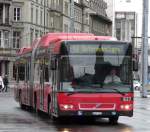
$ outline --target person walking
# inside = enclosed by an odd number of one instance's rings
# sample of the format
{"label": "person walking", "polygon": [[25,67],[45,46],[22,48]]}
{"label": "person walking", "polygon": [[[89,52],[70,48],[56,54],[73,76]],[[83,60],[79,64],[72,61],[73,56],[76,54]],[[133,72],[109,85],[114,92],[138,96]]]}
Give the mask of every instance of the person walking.
{"label": "person walking", "polygon": [[0,76],[0,92],[3,91],[4,87],[4,85],[2,76]]}
{"label": "person walking", "polygon": [[4,87],[5,92],[7,92],[8,88],[8,79],[6,74],[3,79]]}

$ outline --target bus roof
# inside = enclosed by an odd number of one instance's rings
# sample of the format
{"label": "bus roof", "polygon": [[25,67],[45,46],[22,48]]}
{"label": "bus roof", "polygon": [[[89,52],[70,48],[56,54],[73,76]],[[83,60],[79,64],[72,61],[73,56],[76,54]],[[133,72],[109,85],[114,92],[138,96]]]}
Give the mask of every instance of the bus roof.
{"label": "bus roof", "polygon": [[85,41],[104,40],[113,41],[117,40],[117,39],[111,36],[95,36],[94,34],[88,33],[49,33],[40,38],[35,39],[32,44],[31,47],[24,47],[19,50],[18,55],[20,55],[30,52],[36,47],[38,41],[38,47],[47,47],[51,44],[54,44],[54,52],[59,52],[60,42],[63,41],[72,41],[76,40],[78,41],[82,40],[81,41],[85,40]]}
{"label": "bus roof", "polygon": [[41,38],[40,42],[39,43],[39,47],[42,47],[49,46],[50,42],[52,43],[55,42],[63,40],[94,40],[94,34],[86,33],[49,33],[47,34]]}
{"label": "bus roof", "polygon": [[59,53],[59,49],[61,44],[60,43],[60,42],[65,41],[74,41],[74,40],[78,41],[82,40],[80,41],[90,41],[94,40],[92,41],[100,40],[98,41],[102,40],[105,41],[103,40],[113,41],[117,40],[117,39],[111,36],[94,36],[93,34],[85,33],[49,33],[42,37],[39,43],[39,47],[48,47],[51,43],[54,47],[54,51],[55,53]]}

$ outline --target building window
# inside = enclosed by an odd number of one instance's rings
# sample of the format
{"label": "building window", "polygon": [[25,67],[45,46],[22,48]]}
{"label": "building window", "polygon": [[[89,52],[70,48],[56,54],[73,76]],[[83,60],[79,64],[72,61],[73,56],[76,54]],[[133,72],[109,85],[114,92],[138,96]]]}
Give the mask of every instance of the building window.
{"label": "building window", "polygon": [[64,32],[68,32],[68,25],[66,24],[64,24]]}
{"label": "building window", "polygon": [[30,43],[34,42],[33,41],[33,37],[34,29],[30,29]]}
{"label": "building window", "polygon": [[88,26],[89,24],[89,14],[87,12],[85,15],[85,22]]}
{"label": "building window", "polygon": [[36,9],[36,24],[38,24],[38,6]]}
{"label": "building window", "polygon": [[2,32],[0,30],[0,46],[1,48],[2,37],[2,33],[1,35]]}
{"label": "building window", "polygon": [[14,31],[13,34],[13,48],[20,48],[20,40],[21,32],[19,31]]}
{"label": "building window", "polygon": [[74,2],[79,3],[79,0],[74,0]]}
{"label": "building window", "polygon": [[33,24],[33,4],[31,7],[31,21]]}
{"label": "building window", "polygon": [[39,31],[37,30],[35,30],[35,38],[38,38],[39,36]]}
{"label": "building window", "polygon": [[4,23],[3,22],[3,7],[1,3],[0,8],[0,24]]}
{"label": "building window", "polygon": [[64,11],[65,15],[69,16],[68,15],[68,11],[69,7],[68,6],[68,2],[65,2],[65,7],[64,8],[65,10]]}
{"label": "building window", "polygon": [[9,48],[9,33],[10,32],[6,31],[4,33],[4,46],[5,48]]}
{"label": "building window", "polygon": [[40,23],[42,26],[43,22],[43,9],[41,9],[40,16]]}
{"label": "building window", "polygon": [[47,19],[47,24],[46,24],[48,28],[49,24],[49,13],[47,13],[47,17],[46,21]]}
{"label": "building window", "polygon": [[40,31],[40,37],[44,34],[42,33],[44,32]]}
{"label": "building window", "polygon": [[14,7],[14,20],[16,21],[20,21],[21,15],[21,8],[16,7],[15,9]]}
{"label": "building window", "polygon": [[50,17],[50,27],[53,27],[54,25],[54,18],[52,17]]}
{"label": "building window", "polygon": [[8,24],[9,24],[9,6],[7,5],[5,5],[5,23]]}
{"label": "building window", "polygon": [[41,5],[43,5],[43,0],[41,0]]}

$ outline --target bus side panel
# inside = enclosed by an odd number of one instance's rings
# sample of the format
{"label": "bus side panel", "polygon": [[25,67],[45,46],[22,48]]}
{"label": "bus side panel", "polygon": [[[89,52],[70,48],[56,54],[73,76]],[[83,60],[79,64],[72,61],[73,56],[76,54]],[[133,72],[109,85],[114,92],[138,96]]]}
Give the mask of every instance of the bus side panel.
{"label": "bus side panel", "polygon": [[46,84],[45,83],[44,90],[44,102],[43,106],[44,104],[42,111],[46,112],[47,114],[49,106],[50,104],[49,105],[50,101],[50,97],[51,91],[50,85]]}

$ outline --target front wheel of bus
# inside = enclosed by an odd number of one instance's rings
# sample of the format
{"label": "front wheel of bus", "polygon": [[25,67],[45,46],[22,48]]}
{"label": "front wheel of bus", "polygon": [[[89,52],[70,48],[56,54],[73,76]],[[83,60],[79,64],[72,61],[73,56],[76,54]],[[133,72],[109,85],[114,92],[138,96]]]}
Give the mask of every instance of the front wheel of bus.
{"label": "front wheel of bus", "polygon": [[59,119],[59,118],[54,116],[54,115],[51,114],[50,117],[53,122],[57,122]]}
{"label": "front wheel of bus", "polygon": [[37,97],[35,92],[34,95],[34,110],[37,114],[38,111],[37,106]]}
{"label": "front wheel of bus", "polygon": [[113,125],[119,124],[118,123],[119,116],[114,116],[109,118],[109,123]]}

